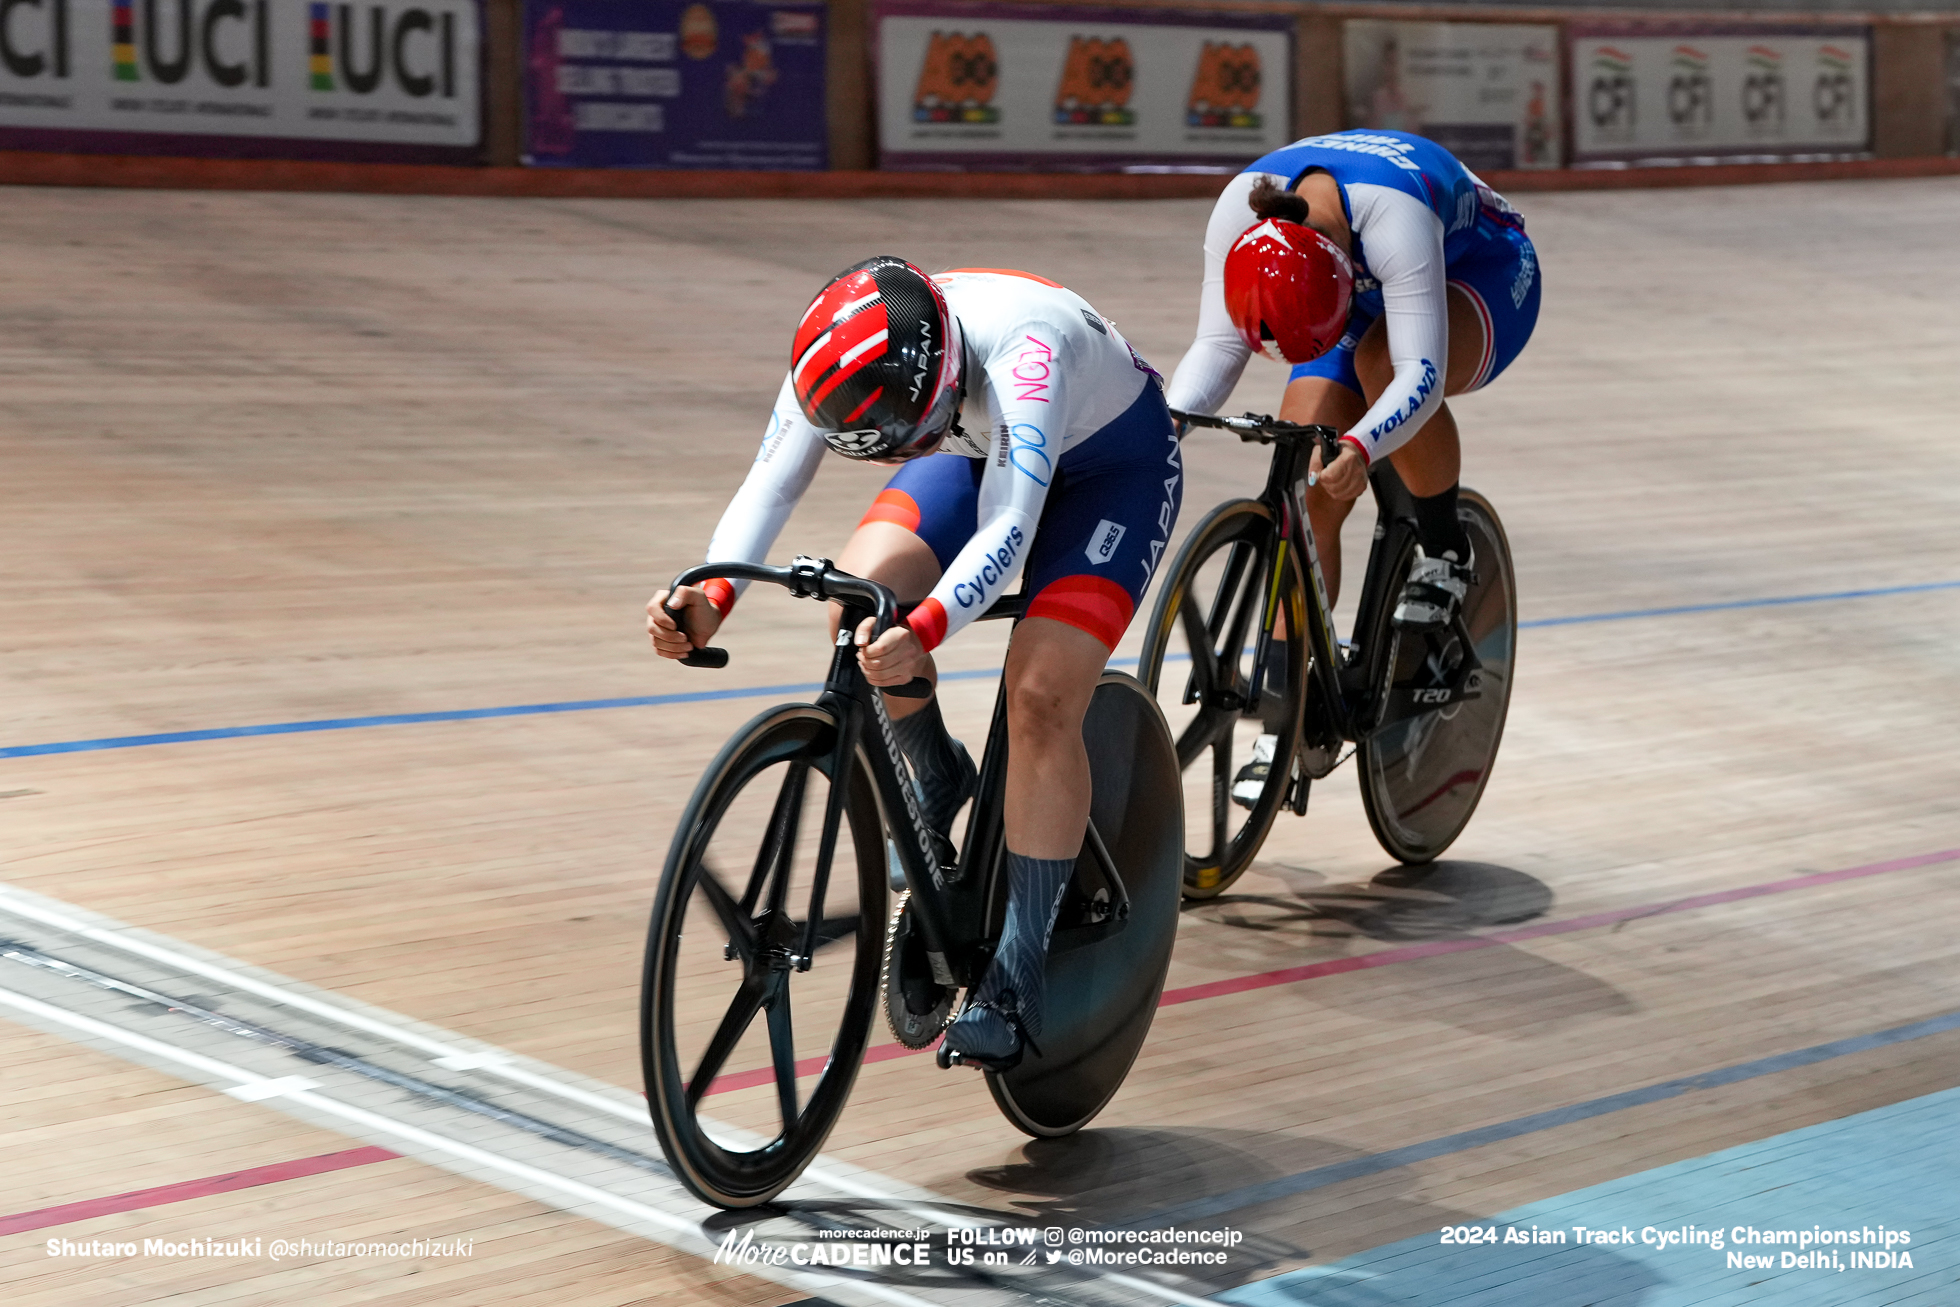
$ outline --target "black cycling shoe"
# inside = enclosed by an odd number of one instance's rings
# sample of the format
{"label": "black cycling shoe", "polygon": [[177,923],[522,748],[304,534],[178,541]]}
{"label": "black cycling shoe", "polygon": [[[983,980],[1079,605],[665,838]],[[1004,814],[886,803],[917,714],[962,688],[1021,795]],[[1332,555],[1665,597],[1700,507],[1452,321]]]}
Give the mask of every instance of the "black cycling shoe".
{"label": "black cycling shoe", "polygon": [[997,1073],[1009,1071],[1018,1066],[1026,1049],[1032,1049],[1039,1056],[1040,1050],[1026,1031],[1009,995],[1001,1002],[971,1001],[947,1030],[941,1045],[939,1060],[942,1066],[966,1065]]}

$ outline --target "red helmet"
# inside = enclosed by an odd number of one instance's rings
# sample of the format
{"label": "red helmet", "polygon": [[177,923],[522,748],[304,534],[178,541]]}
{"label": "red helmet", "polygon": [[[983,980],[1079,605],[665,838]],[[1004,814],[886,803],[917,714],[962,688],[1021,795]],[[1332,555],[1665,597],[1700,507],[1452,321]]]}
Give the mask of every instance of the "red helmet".
{"label": "red helmet", "polygon": [[1349,316],[1354,272],[1348,255],[1321,233],[1303,224],[1270,217],[1252,225],[1236,239],[1224,262],[1224,300],[1236,329],[1251,349],[1271,357],[1266,342],[1271,341],[1287,362],[1302,363],[1321,356],[1339,341]]}
{"label": "red helmet", "polygon": [[844,271],[815,296],[794,334],[790,380],[801,409],[832,449],[855,460],[901,461],[929,453],[955,420],[962,395],[963,351],[960,327],[938,286],[916,266],[893,256],[877,256]]}

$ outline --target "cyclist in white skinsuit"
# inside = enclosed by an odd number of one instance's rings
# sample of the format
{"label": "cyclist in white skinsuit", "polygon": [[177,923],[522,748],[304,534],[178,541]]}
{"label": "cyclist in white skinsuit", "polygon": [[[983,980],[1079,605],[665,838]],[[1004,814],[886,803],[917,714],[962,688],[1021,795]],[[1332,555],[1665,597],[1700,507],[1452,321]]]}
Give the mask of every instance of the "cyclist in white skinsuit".
{"label": "cyclist in white skinsuit", "polygon": [[[1040,1036],[1046,943],[1084,837],[1091,789],[1081,727],[1090,696],[1170,537],[1181,496],[1182,468],[1160,381],[1108,321],[1066,288],[1027,273],[970,268],[929,278],[902,260],[880,257],[846,271],[816,296],[797,331],[791,365],[754,465],[720,521],[707,553],[712,561],[761,561],[810,483],[825,448],[855,459],[903,464],[866,514],[837,563],[847,572],[879,580],[917,608],[874,643],[868,621],[857,636],[867,681],[885,687],[936,675],[930,653],[1027,574],[1029,599],[1005,666],[1010,751],[1004,803],[1010,879],[1007,924],[993,961],[946,1041],[969,1064],[1000,1070],[1018,1063],[1026,1035]],[[973,788],[974,765],[944,730],[936,701],[887,699],[895,734],[918,776],[924,818],[942,838]],[[658,653],[677,658],[710,638],[737,598],[735,584],[715,579],[672,596],[686,608],[685,632],[665,613],[666,591],[649,603],[649,630]]]}

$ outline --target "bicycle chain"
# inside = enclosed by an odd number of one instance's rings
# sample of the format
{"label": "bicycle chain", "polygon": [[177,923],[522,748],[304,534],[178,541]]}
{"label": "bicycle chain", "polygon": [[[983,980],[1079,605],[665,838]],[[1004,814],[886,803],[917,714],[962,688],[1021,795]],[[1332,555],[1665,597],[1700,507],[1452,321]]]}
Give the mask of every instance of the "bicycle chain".
{"label": "bicycle chain", "polygon": [[941,986],[941,1000],[928,1013],[914,1014],[906,1007],[902,990],[896,993],[892,990],[900,923],[904,921],[911,894],[908,889],[900,893],[889,923],[885,939],[881,980],[880,1000],[888,1027],[896,1040],[905,1047],[917,1050],[929,1048],[953,1020],[957,991]]}

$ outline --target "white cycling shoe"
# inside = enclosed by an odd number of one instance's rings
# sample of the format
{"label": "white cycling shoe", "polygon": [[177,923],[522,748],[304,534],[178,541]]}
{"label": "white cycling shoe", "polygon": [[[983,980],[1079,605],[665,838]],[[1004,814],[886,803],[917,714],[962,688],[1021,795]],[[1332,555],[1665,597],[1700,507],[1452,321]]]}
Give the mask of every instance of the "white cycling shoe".
{"label": "white cycling shoe", "polygon": [[1449,626],[1459,609],[1470,585],[1475,579],[1472,564],[1459,564],[1447,558],[1429,558],[1419,549],[1392,616],[1394,627],[1407,632],[1423,632],[1439,630]]}
{"label": "white cycling shoe", "polygon": [[1254,742],[1251,760],[1237,772],[1230,794],[1234,803],[1249,810],[1257,804],[1270,777],[1277,736],[1272,734],[1261,734]]}

